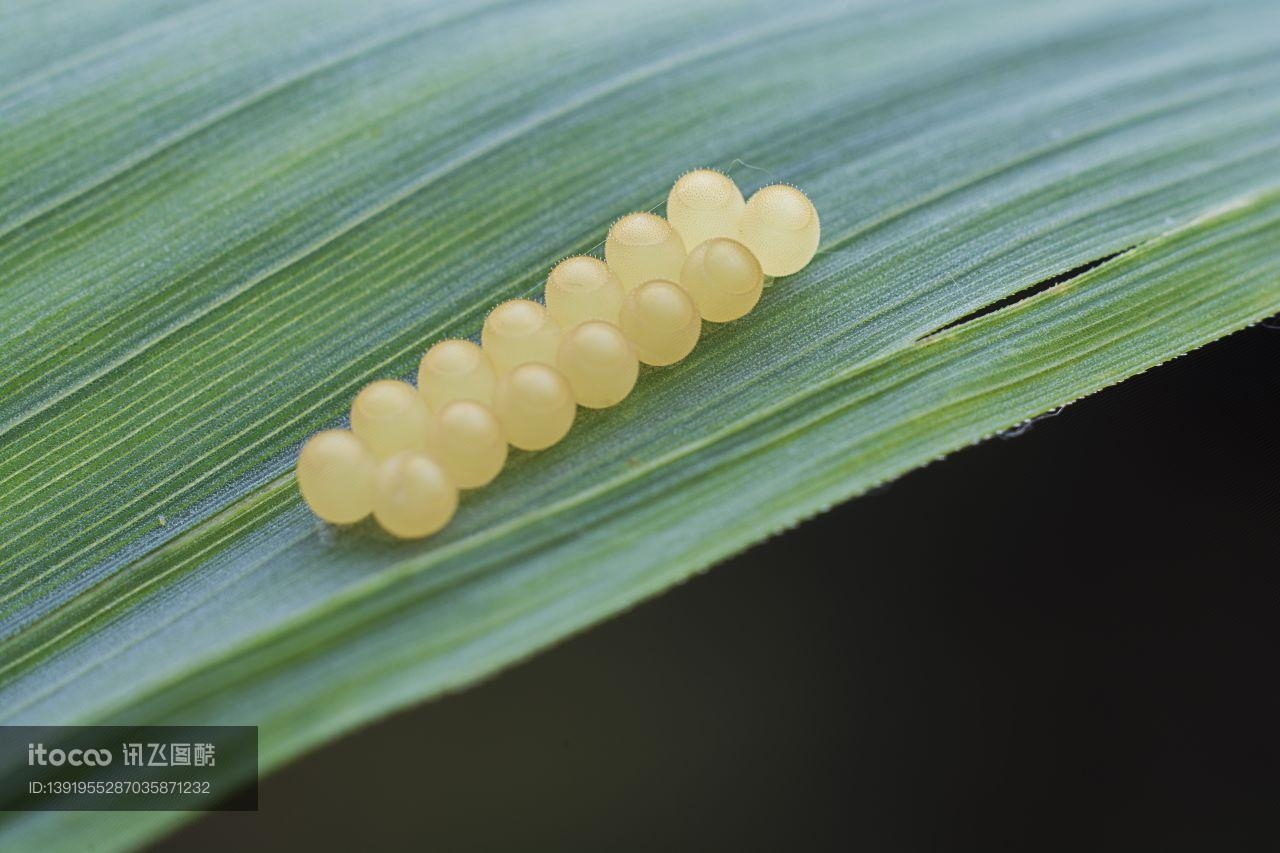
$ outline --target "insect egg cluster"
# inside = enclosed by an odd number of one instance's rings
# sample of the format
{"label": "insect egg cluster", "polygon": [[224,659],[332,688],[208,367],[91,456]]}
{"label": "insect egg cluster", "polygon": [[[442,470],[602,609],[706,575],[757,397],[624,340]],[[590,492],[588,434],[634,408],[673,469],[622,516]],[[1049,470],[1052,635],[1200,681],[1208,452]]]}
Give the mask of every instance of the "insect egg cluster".
{"label": "insect egg cluster", "polygon": [[467,340],[441,340],[426,351],[419,366],[416,388],[403,381],[377,380],[361,390],[351,406],[350,430],[330,429],[310,437],[299,454],[295,473],[304,501],[318,517],[333,524],[351,524],[372,515],[383,529],[397,538],[418,539],[442,529],[455,515],[461,490],[483,487],[499,476],[511,446],[532,452],[553,446],[571,430],[578,406],[600,410],[622,402],[637,384],[639,365],[666,366],[688,357],[700,338],[703,321],[722,323],[746,316],[760,300],[765,278],[794,274],[809,263],[817,251],[821,231],[817,211],[801,190],[782,184],[765,187],[746,199],[729,176],[701,168],[679,177],[669,193],[665,218],[649,213],[631,213],[612,224],[604,244],[605,261],[585,255],[562,260],[547,276],[543,302],[514,298],[495,307],[483,322],[479,345]]}

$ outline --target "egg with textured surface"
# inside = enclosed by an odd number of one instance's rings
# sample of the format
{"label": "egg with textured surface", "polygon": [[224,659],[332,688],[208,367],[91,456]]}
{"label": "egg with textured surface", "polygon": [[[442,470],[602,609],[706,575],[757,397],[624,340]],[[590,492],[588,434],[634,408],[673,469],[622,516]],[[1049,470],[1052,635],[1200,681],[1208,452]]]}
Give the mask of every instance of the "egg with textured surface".
{"label": "egg with textured surface", "polygon": [[622,284],[603,261],[589,256],[577,256],[566,259],[556,266],[548,276],[544,291],[544,297],[547,310],[563,332],[567,333],[579,324],[593,320],[598,320],[616,324],[624,295]]}
{"label": "egg with textured surface", "polygon": [[377,458],[384,459],[397,453],[412,450],[425,450],[433,424],[429,405],[413,386],[398,380],[381,380],[369,384],[358,393],[351,407],[351,430],[362,439]]}
{"label": "egg with textured surface", "polygon": [[498,378],[518,365],[530,362],[538,362],[553,366],[561,336],[560,328],[542,304],[524,299],[513,299],[498,305],[487,316],[482,327],[481,342],[483,351],[489,356]]}
{"label": "egg with textured surface", "polygon": [[665,219],[650,213],[633,213],[619,219],[609,230],[605,244],[606,263],[622,284],[625,290],[629,291],[645,281],[656,279],[677,280],[685,258],[686,249],[680,236]]}
{"label": "egg with textured surface", "polygon": [[680,236],[687,250],[715,237],[737,237],[745,203],[742,193],[734,181],[722,173],[708,169],[698,169],[685,174],[676,181],[667,197],[666,218]]}
{"label": "egg with textured surface", "polygon": [[418,389],[434,412],[438,412],[448,403],[457,400],[473,400],[487,404],[492,401],[492,394],[497,379],[495,370],[488,356],[481,347],[470,341],[452,339],[438,342],[426,351],[420,363],[418,373]]}
{"label": "egg with textured surface", "polygon": [[817,211],[806,195],[794,187],[780,184],[765,187],[753,194],[746,204],[739,229],[740,239],[757,257],[766,276],[783,276],[793,274],[807,265],[816,254],[820,238],[820,224]]}

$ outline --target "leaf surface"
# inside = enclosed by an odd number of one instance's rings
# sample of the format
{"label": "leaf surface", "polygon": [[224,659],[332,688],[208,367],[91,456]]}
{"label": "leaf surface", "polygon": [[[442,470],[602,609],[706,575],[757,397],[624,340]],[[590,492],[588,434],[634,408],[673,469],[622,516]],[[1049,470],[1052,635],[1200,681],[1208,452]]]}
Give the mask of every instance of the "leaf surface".
{"label": "leaf surface", "polygon": [[[815,513],[907,471],[1280,311],[1280,17],[1272,3],[683,4],[334,2],[62,3],[0,12],[19,37],[0,47],[0,616],[0,723],[197,722],[259,724],[264,771],[375,716],[470,683]],[[343,417],[354,391],[373,378],[411,375],[423,348],[441,337],[475,335],[486,310],[501,299],[532,293],[558,258],[595,248],[617,215],[658,205],[676,175],[697,164],[723,167],[748,190],[781,179],[805,188],[823,215],[823,246],[810,268],[771,287],[748,319],[707,329],[695,354],[676,367],[646,371],[626,404],[581,416],[568,440],[543,454],[517,454],[495,485],[470,495],[447,531],[422,543],[392,543],[370,526],[329,531],[300,505],[290,471],[300,441]],[[138,844],[182,817],[174,814],[2,814],[0,846],[33,850]],[[1008,305],[1038,283],[1105,258],[1103,264]],[[60,45],[57,59],[32,50],[39,40]]]}

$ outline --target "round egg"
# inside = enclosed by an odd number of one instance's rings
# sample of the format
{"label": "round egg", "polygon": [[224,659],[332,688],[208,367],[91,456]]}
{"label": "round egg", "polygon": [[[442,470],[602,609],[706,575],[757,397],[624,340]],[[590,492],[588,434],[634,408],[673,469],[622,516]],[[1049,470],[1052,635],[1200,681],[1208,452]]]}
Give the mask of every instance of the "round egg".
{"label": "round egg", "polygon": [[624,290],[629,291],[645,281],[656,279],[677,280],[686,255],[685,247],[680,236],[665,219],[650,213],[633,213],[619,219],[609,230],[605,244],[606,264],[623,285]]}
{"label": "round egg", "polygon": [[620,329],[635,346],[639,361],[654,366],[664,366],[678,362],[693,350],[700,336],[701,322],[697,307],[687,292],[672,281],[654,280],[643,283],[628,294],[620,314]]}
{"label": "round egg", "polygon": [[817,211],[804,193],[789,185],[773,185],[762,188],[747,201],[740,225],[740,239],[757,257],[765,275],[777,277],[793,274],[808,264],[816,253],[820,238],[820,225]]}
{"label": "round egg", "polygon": [[480,346],[466,340],[445,340],[437,343],[427,350],[420,363],[418,374],[418,389],[434,412],[438,412],[447,404],[455,400],[473,400],[487,404],[491,402],[496,376],[492,363]]}
{"label": "round egg", "polygon": [[489,406],[473,400],[456,400],[447,404],[436,413],[435,440],[429,450],[457,486],[464,489],[479,488],[491,482],[502,470],[508,455],[508,445],[505,434],[497,417]]}
{"label": "round egg", "polygon": [[368,516],[373,508],[373,483],[376,459],[362,440],[348,430],[327,430],[312,436],[303,446],[296,463],[296,474],[298,486],[304,500],[313,513],[325,521],[336,524],[351,524]]}
{"label": "round egg", "polygon": [[577,403],[588,408],[599,409],[616,405],[630,394],[638,378],[639,363],[632,344],[616,325],[601,321],[588,321],[577,326],[564,337],[557,358],[557,365],[569,382]]}
{"label": "round egg", "polygon": [[490,359],[498,377],[519,365],[530,362],[539,362],[553,366],[561,335],[560,328],[541,304],[525,299],[514,299],[500,304],[489,313],[483,324],[481,338],[483,349]]}
{"label": "round egg", "polygon": [[406,451],[382,461],[375,472],[373,488],[373,514],[380,526],[397,538],[414,539],[425,537],[442,529],[452,518],[458,506],[458,489],[442,467],[432,456],[420,451]]}
{"label": "round egg", "polygon": [[433,424],[429,406],[421,394],[408,383],[395,380],[381,380],[369,384],[358,393],[351,407],[351,430],[363,440],[377,458],[384,459],[398,453],[411,450],[425,450]]}
{"label": "round egg", "polygon": [[741,191],[733,180],[720,172],[708,169],[698,169],[681,176],[672,187],[667,200],[666,216],[671,225],[679,234],[686,248],[690,249],[710,239],[721,237],[737,238],[745,202]]}
{"label": "round egg", "polygon": [[530,362],[518,366],[501,377],[495,389],[494,410],[511,445],[524,450],[541,450],[556,444],[569,432],[576,414],[576,407],[572,389],[568,381],[558,369],[538,362]]}
{"label": "round egg", "polygon": [[562,261],[549,274],[545,287],[546,309],[564,333],[584,322],[598,320],[616,324],[624,293],[621,283],[604,262],[590,256],[575,256]]}
{"label": "round egg", "polygon": [[744,316],[752,310],[760,299],[763,288],[763,273],[759,262],[751,251],[737,241],[728,238],[716,237],[699,244],[690,252],[682,271],[680,283],[693,299],[702,318],[714,322],[727,322]]}

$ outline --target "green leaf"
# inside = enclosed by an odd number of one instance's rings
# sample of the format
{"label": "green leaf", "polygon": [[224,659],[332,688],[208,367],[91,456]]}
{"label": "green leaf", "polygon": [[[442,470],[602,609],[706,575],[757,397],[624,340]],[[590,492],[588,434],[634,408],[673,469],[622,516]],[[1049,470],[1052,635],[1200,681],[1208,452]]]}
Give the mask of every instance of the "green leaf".
{"label": "green leaf", "polygon": [[[468,684],[675,583],[740,549],[888,479],[1280,311],[1280,18],[1272,2],[753,4],[448,3],[230,0],[224,3],[54,0],[1,9],[0,125],[0,719],[40,724],[186,722],[260,725],[263,771],[378,715]],[[676,367],[646,371],[634,396],[616,409],[583,413],[569,438],[548,452],[516,455],[497,483],[467,497],[453,525],[427,542],[393,543],[372,528],[326,530],[299,503],[290,468],[301,440],[342,417],[357,387],[374,378],[411,375],[422,350],[439,337],[474,335],[488,306],[536,289],[556,259],[596,247],[613,217],[659,204],[678,173],[698,164],[724,167],[748,190],[781,179],[805,188],[823,215],[823,246],[810,268],[770,288],[750,318],[708,330],[694,355]],[[124,848],[143,842],[185,817],[174,813],[3,813],[0,844],[7,849]],[[1102,258],[1094,268],[1005,306],[1001,301]]]}

